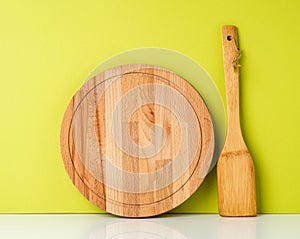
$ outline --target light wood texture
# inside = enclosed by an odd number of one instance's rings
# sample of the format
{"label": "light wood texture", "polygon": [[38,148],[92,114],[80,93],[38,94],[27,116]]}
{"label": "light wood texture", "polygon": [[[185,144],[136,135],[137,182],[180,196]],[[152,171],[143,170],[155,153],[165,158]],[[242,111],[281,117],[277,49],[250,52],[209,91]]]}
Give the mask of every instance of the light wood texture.
{"label": "light wood texture", "polygon": [[237,28],[233,26],[224,26],[222,30],[223,54],[227,104],[228,118],[228,125],[226,141],[217,165],[218,189],[219,213],[223,216],[254,216],[257,214],[256,209],[256,193],[255,176],[254,163],[245,143],[242,135],[240,126],[239,103],[239,69],[238,60],[240,56],[240,52],[238,48],[238,43]]}
{"label": "light wood texture", "polygon": [[86,198],[99,207],[113,214],[128,217],[145,217],[161,214],[174,208],[190,197],[201,184],[211,165],[214,146],[213,124],[205,104],[195,89],[179,76],[167,70],[155,66],[133,64],[120,66],[103,72],[86,82],[73,97],[65,113],[61,128],[61,152],[65,167],[73,183]]}

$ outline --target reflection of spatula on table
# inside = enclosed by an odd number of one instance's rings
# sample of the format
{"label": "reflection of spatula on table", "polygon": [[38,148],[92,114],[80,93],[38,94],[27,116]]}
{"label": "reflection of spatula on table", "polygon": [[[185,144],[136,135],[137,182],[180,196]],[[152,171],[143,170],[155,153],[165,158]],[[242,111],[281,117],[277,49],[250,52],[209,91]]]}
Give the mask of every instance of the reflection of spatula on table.
{"label": "reflection of spatula on table", "polygon": [[255,178],[254,163],[245,143],[241,131],[239,113],[239,77],[238,62],[240,54],[238,47],[237,29],[233,26],[224,26],[222,29],[223,55],[226,91],[227,109],[228,113],[228,126],[225,144],[218,162],[217,168],[218,184],[218,190],[219,212],[221,216],[256,216],[256,193]]}

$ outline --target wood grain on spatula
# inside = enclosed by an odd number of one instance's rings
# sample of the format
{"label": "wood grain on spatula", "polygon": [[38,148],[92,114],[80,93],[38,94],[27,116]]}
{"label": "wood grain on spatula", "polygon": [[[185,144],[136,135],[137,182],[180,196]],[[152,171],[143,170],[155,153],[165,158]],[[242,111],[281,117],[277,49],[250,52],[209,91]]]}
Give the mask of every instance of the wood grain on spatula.
{"label": "wood grain on spatula", "polygon": [[217,168],[218,186],[218,191],[219,213],[222,216],[256,216],[256,196],[255,173],[253,160],[244,141],[240,126],[239,103],[239,62],[240,52],[238,46],[237,28],[233,26],[223,26],[222,31],[223,54],[226,92],[228,119],[228,126],[225,144],[218,162]]}

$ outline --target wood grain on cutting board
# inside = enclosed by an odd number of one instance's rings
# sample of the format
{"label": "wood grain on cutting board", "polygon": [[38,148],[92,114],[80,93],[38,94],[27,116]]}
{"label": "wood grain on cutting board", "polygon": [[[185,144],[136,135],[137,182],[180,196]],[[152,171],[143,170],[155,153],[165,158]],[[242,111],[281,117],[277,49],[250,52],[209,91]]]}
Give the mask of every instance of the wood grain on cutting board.
{"label": "wood grain on cutting board", "polygon": [[205,104],[197,92],[183,79],[171,72],[160,68],[147,65],[124,65],[101,73],[85,83],[72,99],[66,111],[61,130],[61,150],[66,169],[72,181],[82,194],[96,205],[107,211],[121,216],[138,217],[157,215],[176,207],[192,195],[202,182],[208,171],[212,160],[214,144],[213,128],[210,116]]}

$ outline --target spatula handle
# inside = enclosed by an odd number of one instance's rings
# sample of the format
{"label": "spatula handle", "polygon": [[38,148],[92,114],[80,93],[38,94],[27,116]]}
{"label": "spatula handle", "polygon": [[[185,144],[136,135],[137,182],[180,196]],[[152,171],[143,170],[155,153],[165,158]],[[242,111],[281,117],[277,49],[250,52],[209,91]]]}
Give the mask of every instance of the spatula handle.
{"label": "spatula handle", "polygon": [[237,28],[234,26],[223,26],[222,31],[222,41],[223,51],[224,71],[225,76],[226,96],[227,103],[228,121],[228,126],[227,137],[230,137],[232,135],[241,136],[239,110],[239,63],[240,51],[238,47],[238,39]]}

